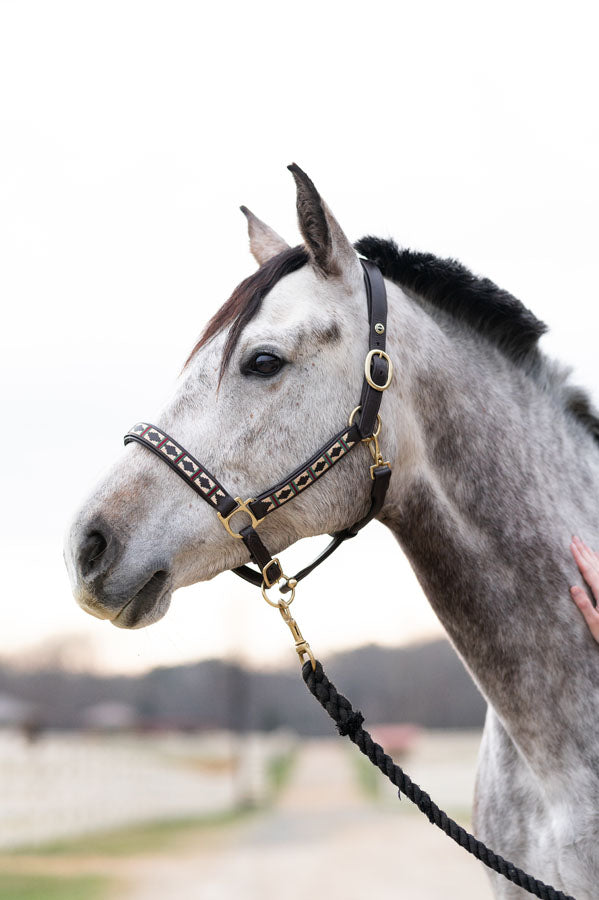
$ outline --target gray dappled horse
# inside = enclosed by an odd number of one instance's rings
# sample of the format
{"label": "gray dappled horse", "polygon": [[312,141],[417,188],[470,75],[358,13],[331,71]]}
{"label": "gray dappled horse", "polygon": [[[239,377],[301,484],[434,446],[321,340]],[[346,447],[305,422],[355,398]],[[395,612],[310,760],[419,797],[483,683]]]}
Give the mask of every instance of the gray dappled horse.
{"label": "gray dappled horse", "polygon": [[[545,327],[512,296],[454,262],[399,249],[390,241],[367,237],[356,243],[358,252],[377,263],[385,276],[389,302],[388,350],[397,374],[382,399],[384,453],[394,470],[380,520],[394,532],[429,600],[489,704],[481,752],[475,802],[476,835],[525,870],[582,900],[599,895],[599,650],[568,594],[577,575],[568,548],[573,531],[598,545],[599,426],[583,393],[568,386],[563,372],[541,354],[536,345]],[[303,246],[293,249],[247,210],[251,249],[261,268],[244,282],[210,322],[183,369],[172,398],[154,421],[196,455],[238,496],[254,496],[293,469],[344,423],[360,392],[368,333],[363,278],[357,254],[307,176],[293,165]],[[66,557],[76,599],[87,612],[129,629],[150,624],[165,614],[173,591],[247,562],[244,543],[231,539],[212,511],[150,453],[130,445],[77,514],[67,536]],[[312,489],[268,516],[259,530],[273,554],[305,536],[336,532],[358,520],[369,506],[368,450],[364,447],[349,455]],[[496,897],[523,897],[521,890],[492,874]],[[357,563],[370,567],[376,580],[377,559],[359,559]]]}

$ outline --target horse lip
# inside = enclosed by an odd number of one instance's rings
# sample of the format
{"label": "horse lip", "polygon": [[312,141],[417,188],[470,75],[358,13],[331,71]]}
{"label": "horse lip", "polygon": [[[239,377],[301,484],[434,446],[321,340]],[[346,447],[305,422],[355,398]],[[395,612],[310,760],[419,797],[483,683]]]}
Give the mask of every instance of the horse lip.
{"label": "horse lip", "polygon": [[[171,585],[171,577],[168,571],[161,570],[154,573],[130,599],[124,604],[116,615],[110,620],[113,625],[123,628],[131,628],[136,626],[145,612],[150,612],[170,593]],[[141,608],[131,610],[133,616],[127,617],[127,610],[137,605]]]}
{"label": "horse lip", "polygon": [[88,614],[100,620],[110,619],[110,614],[105,607],[95,606],[89,602],[89,597],[84,600],[78,599],[77,601],[80,607]]}

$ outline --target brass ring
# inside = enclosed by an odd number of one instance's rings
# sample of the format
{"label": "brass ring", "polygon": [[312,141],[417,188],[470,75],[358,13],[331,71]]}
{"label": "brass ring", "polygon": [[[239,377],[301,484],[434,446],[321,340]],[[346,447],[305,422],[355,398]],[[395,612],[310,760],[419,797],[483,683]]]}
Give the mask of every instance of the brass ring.
{"label": "brass ring", "polygon": [[285,575],[282,575],[291,591],[290,599],[286,599],[281,595],[277,602],[272,601],[267,595],[266,591],[267,589],[263,580],[261,588],[263,599],[272,607],[280,609],[289,607],[294,600],[297,583],[294,578],[289,578]]}
{"label": "brass ring", "polygon": [[[371,435],[367,437],[362,439],[362,441],[370,441],[373,437],[375,438],[379,436],[381,431],[382,423],[381,419],[380,414],[377,413],[377,427],[375,432]],[[349,417],[348,424],[350,427],[353,425],[353,421],[356,414],[362,407],[359,405],[352,411]]]}

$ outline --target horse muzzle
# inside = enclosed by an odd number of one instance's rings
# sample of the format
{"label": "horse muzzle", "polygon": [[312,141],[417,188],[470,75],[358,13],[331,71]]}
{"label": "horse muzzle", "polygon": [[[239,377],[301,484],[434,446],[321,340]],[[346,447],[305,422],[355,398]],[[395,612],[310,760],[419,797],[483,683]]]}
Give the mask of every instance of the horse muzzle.
{"label": "horse muzzle", "polygon": [[172,593],[172,579],[169,569],[162,560],[154,560],[145,563],[141,572],[137,563],[133,570],[126,564],[124,543],[102,519],[97,518],[83,525],[75,522],[66,538],[65,558],[75,599],[85,611],[99,619],[107,619],[117,627],[133,629],[151,624],[164,616],[169,607]]}

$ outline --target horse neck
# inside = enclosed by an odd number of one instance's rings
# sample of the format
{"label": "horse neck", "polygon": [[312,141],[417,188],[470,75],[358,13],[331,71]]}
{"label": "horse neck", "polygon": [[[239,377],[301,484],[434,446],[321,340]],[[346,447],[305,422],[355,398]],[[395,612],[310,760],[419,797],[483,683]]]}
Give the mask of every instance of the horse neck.
{"label": "horse neck", "polygon": [[599,480],[599,453],[590,435],[561,409],[559,399],[479,337],[441,326],[400,292],[395,294],[390,332],[402,335],[390,349],[399,363],[400,381],[393,396],[395,427],[395,472],[382,520],[392,529],[409,559],[428,598],[462,658],[511,737],[533,768],[544,773],[568,760],[570,767],[582,753],[598,773],[599,653],[568,593],[578,576],[567,548],[573,531],[599,544],[599,518],[596,499]]}

